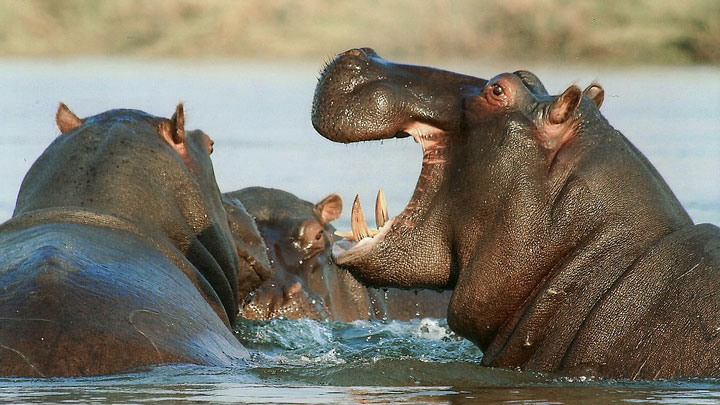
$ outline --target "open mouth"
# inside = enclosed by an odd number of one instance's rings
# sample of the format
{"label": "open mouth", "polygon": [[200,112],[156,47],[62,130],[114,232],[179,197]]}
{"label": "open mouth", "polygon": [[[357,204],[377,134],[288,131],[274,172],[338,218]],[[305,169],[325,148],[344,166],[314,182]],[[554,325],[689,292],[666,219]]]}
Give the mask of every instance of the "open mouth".
{"label": "open mouth", "polygon": [[[479,94],[479,90],[485,86],[487,80],[427,67],[394,63],[381,58],[372,50],[363,48],[351,50],[339,55],[325,68],[318,81],[313,99],[312,124],[319,134],[332,141],[343,143],[411,137],[422,147],[423,153],[421,172],[411,199],[399,215],[390,218],[381,193],[376,202],[376,229],[369,229],[358,199],[353,205],[351,217],[351,232],[339,235],[347,237],[333,245],[333,255],[337,264],[347,269],[364,282],[379,285],[402,285],[406,281],[401,274],[403,270],[450,265],[450,256],[445,237],[450,218],[445,205],[450,203],[439,195],[443,187],[449,187],[447,170],[464,119],[463,103],[467,96]],[[384,278],[379,276],[378,269],[392,271],[392,275]],[[444,281],[427,277],[427,285],[436,285]]]}
{"label": "open mouth", "polygon": [[389,218],[385,195],[381,188],[378,192],[375,207],[376,228],[370,228],[367,224],[358,195],[354,200],[351,213],[351,232],[335,232],[341,239],[333,244],[332,252],[337,264],[341,265],[355,260],[370,253],[375,249],[389,247],[396,238],[403,238],[413,229],[422,223],[426,217],[429,204],[438,190],[440,182],[441,172],[447,161],[446,151],[448,135],[444,131],[429,124],[418,122],[412,122],[399,131],[395,138],[410,136],[422,147],[423,153],[422,168],[413,194],[409,202],[402,212],[393,218]]}

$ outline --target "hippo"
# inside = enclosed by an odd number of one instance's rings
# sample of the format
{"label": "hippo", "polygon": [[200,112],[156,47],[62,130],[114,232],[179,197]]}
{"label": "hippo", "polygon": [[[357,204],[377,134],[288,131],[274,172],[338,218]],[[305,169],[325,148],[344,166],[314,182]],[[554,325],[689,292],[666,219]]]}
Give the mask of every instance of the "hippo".
{"label": "hippo", "polygon": [[[259,276],[253,283],[254,289],[243,303],[239,309],[241,317],[253,320],[268,320],[283,316],[288,318],[297,319],[305,317],[318,320],[327,318],[327,313],[319,297],[311,296],[308,290],[303,288],[297,276],[291,276],[284,263],[274,262],[275,266],[270,264],[270,260],[265,242],[259,232],[254,217],[250,215],[244,205],[236,197],[240,191],[222,194],[223,204],[228,215],[230,229],[237,243],[251,246],[251,250],[256,258],[263,256],[262,267],[269,270],[255,273]],[[289,240],[285,249],[293,250]]]}
{"label": "hippo", "polygon": [[[226,210],[236,212],[246,209],[254,219],[265,241],[272,264],[273,274],[253,293],[253,297],[241,310],[241,317],[253,320],[267,320],[282,316],[291,319],[305,318],[348,322],[360,319],[407,320],[418,317],[445,318],[450,294],[426,290],[415,292],[391,288],[384,291],[369,289],[357,281],[348,271],[339,268],[330,260],[332,243],[335,239],[335,228],[330,224],[342,213],[342,198],[334,193],[313,204],[283,190],[261,187],[250,187],[223,194]],[[231,230],[238,226],[231,224]],[[228,217],[233,222],[233,215]]]}
{"label": "hippo", "polygon": [[269,280],[274,273],[267,252],[267,248],[254,220],[241,203],[237,199],[230,197],[226,194],[221,194],[221,200],[227,216],[228,224],[241,264],[238,271],[238,295],[242,298],[238,302],[238,312],[242,310],[247,301],[252,298],[254,291]]}
{"label": "hippo", "polygon": [[118,109],[81,119],[61,103],[55,118],[61,133],[30,168],[22,183],[12,218],[0,227],[0,375],[36,377],[107,375],[154,364],[175,363],[227,366],[243,363],[249,354],[232,333],[238,306],[238,271],[240,264],[211,164],[212,140],[202,131],[185,131],[183,105],[178,105],[171,119],[157,117],[138,110]]}
{"label": "hippo", "polygon": [[367,234],[360,210],[352,214],[353,231],[360,242],[337,251],[335,261],[367,285],[453,289],[447,316],[451,328],[483,349],[483,365],[604,378],[651,379],[685,376],[720,376],[720,228],[711,224],[695,224],[654,167],[622,134],[613,128],[599,111],[605,92],[596,82],[583,91],[574,84],[558,95],[550,95],[536,75],[526,71],[504,73],[487,80],[426,67],[397,64],[382,59],[371,49],[353,49],[337,56],[319,77],[312,108],[312,121],[316,131],[329,140],[343,143],[412,136],[423,149],[423,166],[413,197],[401,214],[387,221],[375,236]]}

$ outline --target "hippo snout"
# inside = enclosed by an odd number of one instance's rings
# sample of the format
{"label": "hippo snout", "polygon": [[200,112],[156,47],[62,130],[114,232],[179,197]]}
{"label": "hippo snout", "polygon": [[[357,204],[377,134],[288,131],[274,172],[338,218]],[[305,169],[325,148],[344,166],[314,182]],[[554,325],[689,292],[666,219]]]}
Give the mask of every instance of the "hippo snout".
{"label": "hippo snout", "polygon": [[468,94],[476,94],[485,86],[486,80],[431,68],[394,63],[382,58],[372,48],[353,48],[338,55],[323,71],[314,94],[312,113],[312,124],[321,135],[333,141],[346,143],[406,136],[405,130],[417,123],[426,124],[444,131],[456,131],[461,124],[463,116],[462,101]]}
{"label": "hippo snout", "polygon": [[339,54],[327,66],[321,75],[320,82],[330,79],[324,86],[329,87],[334,92],[342,94],[347,94],[351,93],[358,87],[366,83],[380,79],[384,77],[388,74],[384,69],[387,61],[378,56],[376,52],[370,48],[355,48]]}

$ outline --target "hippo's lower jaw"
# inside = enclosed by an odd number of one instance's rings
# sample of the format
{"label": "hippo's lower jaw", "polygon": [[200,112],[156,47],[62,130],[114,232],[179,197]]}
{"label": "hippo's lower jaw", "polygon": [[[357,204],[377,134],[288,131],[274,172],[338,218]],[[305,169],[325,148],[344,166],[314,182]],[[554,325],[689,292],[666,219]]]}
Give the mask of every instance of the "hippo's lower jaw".
{"label": "hippo's lower jaw", "polygon": [[[370,263],[396,258],[419,248],[417,241],[423,239],[419,235],[435,234],[431,229],[436,228],[436,221],[428,218],[429,209],[446,177],[446,167],[449,160],[447,150],[450,134],[429,124],[418,122],[414,122],[405,126],[402,132],[411,136],[423,149],[422,168],[412,198],[400,214],[387,221],[387,209],[384,205],[384,198],[379,192],[376,207],[376,215],[377,233],[370,233],[357,197],[352,207],[351,221],[353,240],[342,239],[333,245],[332,255],[338,265],[350,268],[371,268]],[[430,242],[436,242],[436,248],[443,245],[431,237]],[[413,262],[412,267],[426,264]],[[368,279],[356,273],[362,279],[367,283]],[[411,254],[410,261],[419,255]]]}
{"label": "hippo's lower jaw", "polygon": [[368,236],[364,237],[358,241],[344,238],[334,243],[332,247],[332,255],[336,263],[340,265],[360,260],[366,255],[371,253],[376,247],[385,237],[391,229],[397,217],[391,219],[378,229],[378,233],[372,236]]}

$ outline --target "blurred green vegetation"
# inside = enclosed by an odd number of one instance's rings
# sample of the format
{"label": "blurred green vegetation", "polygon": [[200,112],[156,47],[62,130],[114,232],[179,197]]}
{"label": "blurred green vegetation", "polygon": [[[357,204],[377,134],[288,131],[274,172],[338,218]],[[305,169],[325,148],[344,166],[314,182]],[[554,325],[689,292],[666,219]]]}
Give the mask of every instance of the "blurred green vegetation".
{"label": "blurred green vegetation", "polygon": [[30,57],[109,56],[154,57],[216,57],[273,59],[284,58],[307,59],[325,58],[352,47],[371,46],[388,58],[437,59],[487,59],[580,62],[614,64],[655,64],[720,63],[720,0],[685,0],[681,1],[629,0],[582,1],[560,0],[401,0],[391,1],[369,0],[340,1],[328,0],[113,0],[6,0],[0,3],[0,55]]}

